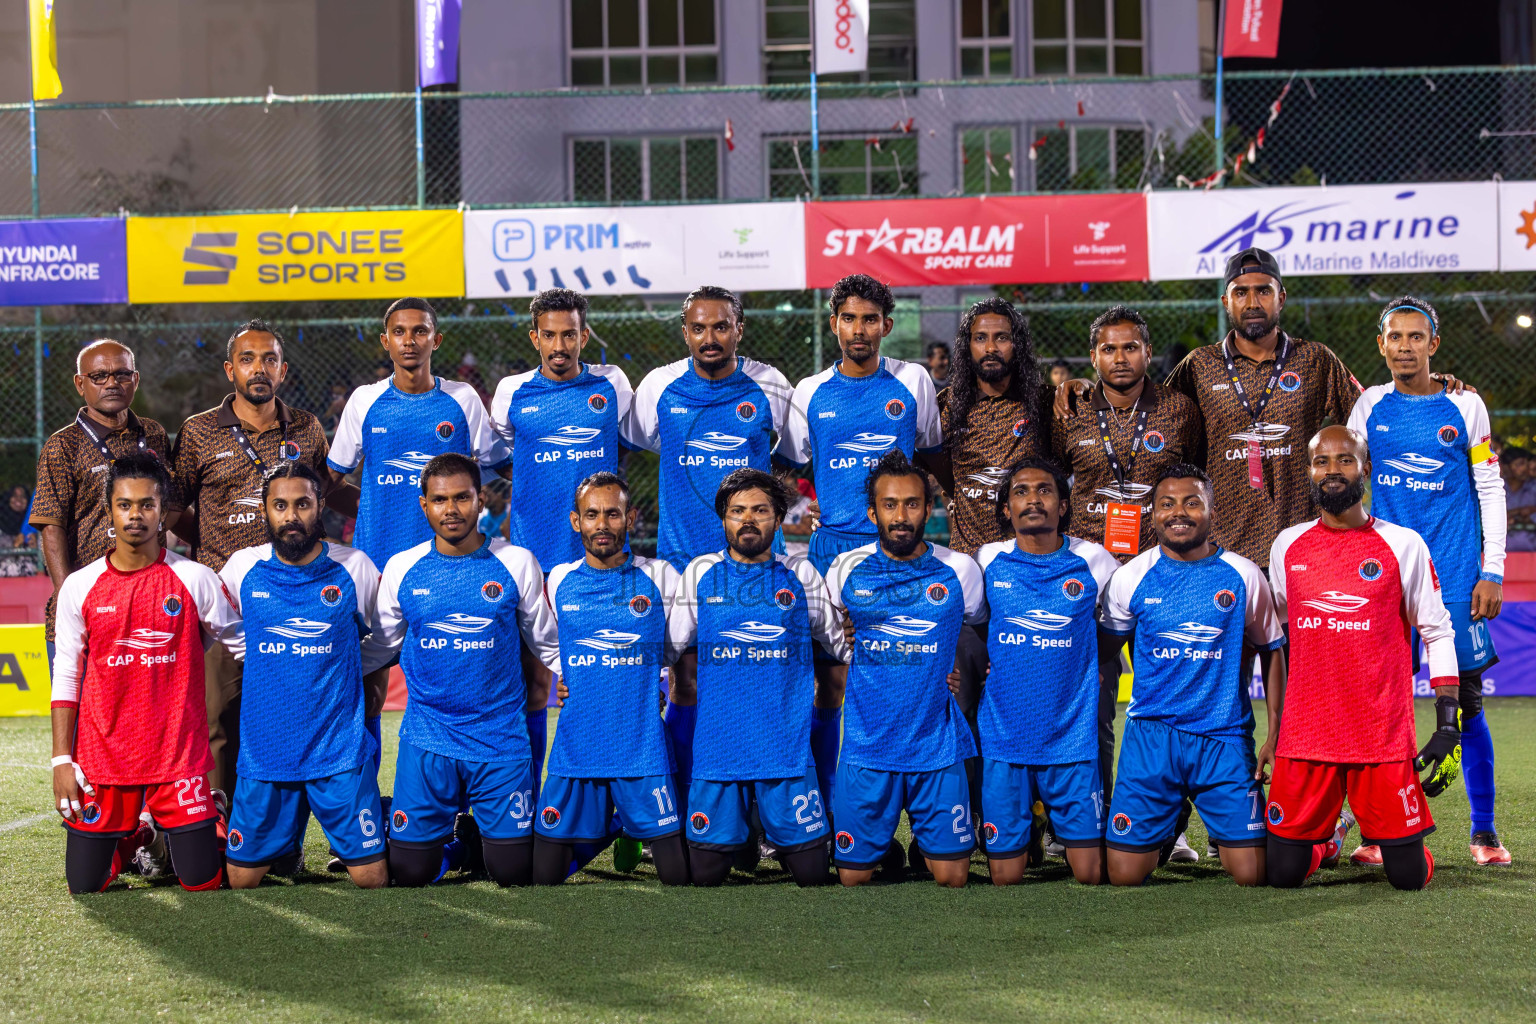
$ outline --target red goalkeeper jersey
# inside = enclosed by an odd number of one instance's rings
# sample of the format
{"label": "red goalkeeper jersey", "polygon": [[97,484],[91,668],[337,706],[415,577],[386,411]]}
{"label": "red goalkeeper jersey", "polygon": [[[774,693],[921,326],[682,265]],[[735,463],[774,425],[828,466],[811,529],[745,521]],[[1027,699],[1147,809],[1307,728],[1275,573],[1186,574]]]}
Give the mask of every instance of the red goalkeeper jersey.
{"label": "red goalkeeper jersey", "polygon": [[1414,531],[1374,518],[1358,529],[1335,530],[1316,520],[1287,528],[1277,537],[1270,554],[1270,573],[1279,613],[1289,626],[1289,667],[1277,754],[1289,758],[1340,763],[1379,763],[1409,759],[1416,756],[1410,630],[1416,627],[1426,644],[1433,686],[1453,684],[1458,680],[1453,629],[1425,541]]}
{"label": "red goalkeeper jersey", "polygon": [[166,782],[201,774],[211,769],[204,687],[204,636],[216,641],[239,630],[240,620],[217,575],[208,567],[166,551],[156,563],[131,573],[116,569],[105,556],[67,577],[59,593],[52,705],[78,707],[75,756],[90,782],[111,785],[139,785]]}

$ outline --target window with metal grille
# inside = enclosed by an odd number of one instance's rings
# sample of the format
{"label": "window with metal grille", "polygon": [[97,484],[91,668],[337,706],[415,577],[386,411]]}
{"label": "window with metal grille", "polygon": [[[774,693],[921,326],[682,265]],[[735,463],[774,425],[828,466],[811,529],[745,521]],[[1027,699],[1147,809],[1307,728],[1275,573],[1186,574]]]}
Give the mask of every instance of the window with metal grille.
{"label": "window with metal grille", "polygon": [[1015,156],[1015,129],[1011,126],[975,126],[961,129],[959,133],[961,167],[960,171],[962,192],[969,195],[1004,193],[1016,191]]}
{"label": "window with metal grille", "polygon": [[719,139],[712,137],[642,137],[576,138],[571,143],[572,200],[580,202],[607,202],[681,200],[712,200],[720,198]]}
{"label": "window with metal grille", "polygon": [[1141,75],[1146,71],[1143,0],[1031,0],[1032,14],[1031,55],[1032,75],[1039,76]]}
{"label": "window with metal grille", "polygon": [[587,87],[646,85],[713,84],[719,82],[719,50],[717,33],[716,0],[569,0],[569,73],[572,86]]}
{"label": "window with metal grille", "polygon": [[[911,195],[918,193],[917,138],[909,134],[832,135],[821,133],[820,177],[821,195]],[[770,197],[789,197],[811,193],[810,145],[808,136],[772,138],[768,146],[768,184]]]}
{"label": "window with metal grille", "polygon": [[959,68],[961,78],[1008,78],[1013,76],[1013,42],[1011,30],[1011,0],[959,0]]}
{"label": "window with metal grille", "polygon": [[1147,134],[1141,127],[1071,125],[1059,129],[1053,122],[1049,129],[1037,130],[1033,137],[1035,153],[1033,162],[1035,189],[1041,191],[1124,189],[1133,190],[1140,186],[1147,153]]}

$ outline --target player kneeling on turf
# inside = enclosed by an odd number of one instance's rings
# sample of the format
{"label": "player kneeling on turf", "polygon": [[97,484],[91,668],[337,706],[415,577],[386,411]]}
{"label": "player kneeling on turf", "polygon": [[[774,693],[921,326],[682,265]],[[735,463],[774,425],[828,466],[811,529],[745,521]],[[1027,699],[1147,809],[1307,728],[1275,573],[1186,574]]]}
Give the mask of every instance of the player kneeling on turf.
{"label": "player kneeling on turf", "polygon": [[687,884],[688,870],[672,759],[658,707],[658,679],[668,656],[667,627],[680,576],[669,563],[632,554],[625,545],[636,515],[627,485],[612,472],[599,472],[577,484],[571,522],[586,553],[582,559],[555,566],[547,580],[547,592],[557,620],[560,639],[562,708],[535,827],[533,883],[557,885],[615,838],[614,817],[625,835],[649,843],[658,876],[664,885]]}
{"label": "player kneeling on turf", "polygon": [[220,574],[243,616],[243,635],[227,644],[245,666],[240,716],[239,784],[235,793],[226,852],[232,888],[254,888],[276,860],[300,846],[312,811],[354,882],[365,889],[387,885],[386,837],[374,759],[379,745],[364,725],[363,675],[389,663],[393,654],[371,638],[379,574],[366,553],[323,539],[321,484],[313,470],[302,462],[284,461],[264,478],[263,501],[270,543],[236,551]]}
{"label": "player kneeling on turf", "polygon": [[[530,551],[478,533],[480,474],[478,464],[461,454],[441,454],[421,471],[422,506],[434,538],[391,557],[384,569],[378,597],[378,633],[385,646],[399,649],[410,696],[401,726],[390,827],[389,861],[395,885],[419,886],[433,882],[449,870],[481,868],[500,886],[527,884],[531,879],[534,807],[532,755],[525,711],[526,692],[519,649],[520,636],[544,665],[558,672],[556,623],[544,598],[542,571]],[[467,803],[474,815],[456,813]]]}
{"label": "player kneeling on turf", "polygon": [[65,866],[68,888],[75,894],[102,891],[115,879],[128,855],[120,842],[136,832],[143,808],[166,833],[180,884],[187,890],[217,889],[224,878],[217,807],[206,774],[214,766],[209,748],[203,675],[205,643],[236,634],[240,620],[212,569],[162,549],[159,536],[170,482],[164,466],[152,453],[141,452],[111,461],[104,489],[116,545],[113,551],[66,578],[57,601],[57,643],[52,682],[53,789],[57,809],[67,829]]}
{"label": "player kneeling on turf", "polygon": [[1163,471],[1152,491],[1153,525],[1160,544],[1122,566],[1112,577],[1100,614],[1106,631],[1131,636],[1134,678],[1112,798],[1107,839],[1109,876],[1114,885],[1140,885],[1157,866],[1160,848],[1174,839],[1182,801],[1191,798],[1219,852],[1223,868],[1241,885],[1261,885],[1265,880],[1263,792],[1253,746],[1254,719],[1245,678],[1254,648],[1261,652],[1268,699],[1275,700],[1280,687],[1275,670],[1283,660],[1274,653],[1286,642],[1267,581],[1255,564],[1210,540],[1213,494],[1208,476],[1194,466],[1178,464]]}
{"label": "player kneeling on turf", "polygon": [[847,683],[845,728],[834,799],[836,860],[843,885],[868,883],[880,862],[901,852],[892,846],[902,810],[907,810],[915,846],[940,886],[964,887],[975,842],[965,761],[976,753],[970,729],[946,685],[962,625],[987,619],[982,573],[972,558],[921,540],[935,494],[929,477],[897,450],[883,456],[867,477],[866,500],[880,539],[836,557],[827,579],[835,609],[852,620],[853,640]]}
{"label": "player kneeling on turf", "polygon": [[984,571],[990,616],[987,632],[990,669],[977,713],[983,767],[981,829],[995,886],[1020,882],[1025,869],[1035,801],[1043,802],[1076,880],[1088,885],[1104,881],[1104,794],[1098,758],[1099,703],[1103,685],[1118,685],[1120,639],[1097,628],[1099,602],[1119,563],[1100,545],[1061,534],[1071,510],[1069,485],[1061,469],[1048,459],[1028,458],[1013,467],[999,501],[999,514],[1016,538],[984,545],[976,558]]}
{"label": "player kneeling on turf", "polygon": [[[1322,518],[1283,530],[1272,547],[1270,570],[1280,614],[1290,618],[1290,672],[1280,701],[1271,701],[1269,738],[1260,754],[1261,766],[1274,756],[1274,777],[1267,806],[1269,883],[1281,887],[1299,886],[1316,868],[1346,795],[1365,842],[1379,845],[1385,874],[1396,889],[1423,889],[1433,876],[1434,862],[1422,839],[1435,828],[1427,802],[1456,779],[1460,758],[1457,657],[1452,624],[1426,542],[1416,532],[1369,516],[1361,503],[1370,466],[1366,439],[1350,428],[1330,425],[1313,437],[1308,448],[1312,495]],[[1424,638],[1435,693],[1438,727],[1416,761],[1410,628]],[[1416,769],[1433,768],[1421,791]]]}

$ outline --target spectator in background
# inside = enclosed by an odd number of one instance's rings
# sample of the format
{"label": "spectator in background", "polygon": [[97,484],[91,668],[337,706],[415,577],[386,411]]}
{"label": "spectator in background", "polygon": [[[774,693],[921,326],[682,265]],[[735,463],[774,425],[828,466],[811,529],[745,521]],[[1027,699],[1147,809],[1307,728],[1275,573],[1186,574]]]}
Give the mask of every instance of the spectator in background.
{"label": "spectator in background", "polygon": [[30,502],[30,494],[25,486],[18,485],[13,487],[7,492],[4,502],[0,504],[0,545],[15,547],[26,547],[26,515]]}
{"label": "spectator in background", "polygon": [[1507,550],[1517,552],[1536,552],[1536,458],[1526,449],[1516,446],[1504,446],[1500,460],[1506,491],[1506,510],[1508,521]]}
{"label": "spectator in background", "polygon": [[1058,358],[1051,363],[1049,370],[1049,384],[1053,387],[1057,387],[1072,378],[1072,370],[1070,364],[1063,358]]}
{"label": "spectator in background", "polygon": [[457,372],[458,379],[470,385],[480,397],[483,405],[489,410],[491,402],[491,393],[487,388],[479,367],[479,360],[472,351],[466,351],[461,358]]}
{"label": "spectator in background", "polygon": [[797,496],[785,513],[780,528],[783,538],[783,553],[809,557],[809,539],[813,530],[813,517],[808,513],[816,499],[815,491],[811,480],[797,477],[794,481],[797,489]]}
{"label": "spectator in background", "polygon": [[494,476],[484,482],[481,488],[482,513],[478,522],[478,531],[487,538],[498,537],[509,540],[511,482],[499,476]]}
{"label": "spectator in background", "polygon": [[950,369],[951,359],[949,346],[944,341],[932,341],[926,347],[925,358],[929,373],[933,381],[936,390],[942,388],[947,383]]}

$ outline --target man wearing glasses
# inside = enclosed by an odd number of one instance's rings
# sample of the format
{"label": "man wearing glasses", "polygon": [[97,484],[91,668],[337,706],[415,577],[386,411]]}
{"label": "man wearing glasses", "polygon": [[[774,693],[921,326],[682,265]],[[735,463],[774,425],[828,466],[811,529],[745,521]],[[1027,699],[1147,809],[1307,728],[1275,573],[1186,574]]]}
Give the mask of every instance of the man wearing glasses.
{"label": "man wearing glasses", "polygon": [[[133,351],[115,340],[101,339],[84,346],[78,355],[74,386],[85,402],[72,423],[52,435],[43,446],[37,469],[37,485],[29,523],[40,532],[45,565],[55,591],[47,604],[45,634],[51,666],[53,660],[56,598],[68,574],[106,555],[115,547],[102,487],[110,461],[140,451],[151,451],[164,463],[169,455],[166,430],[156,421],[138,417],[129,409],[139,382]],[[167,509],[180,509],[179,498],[172,494]]]}

